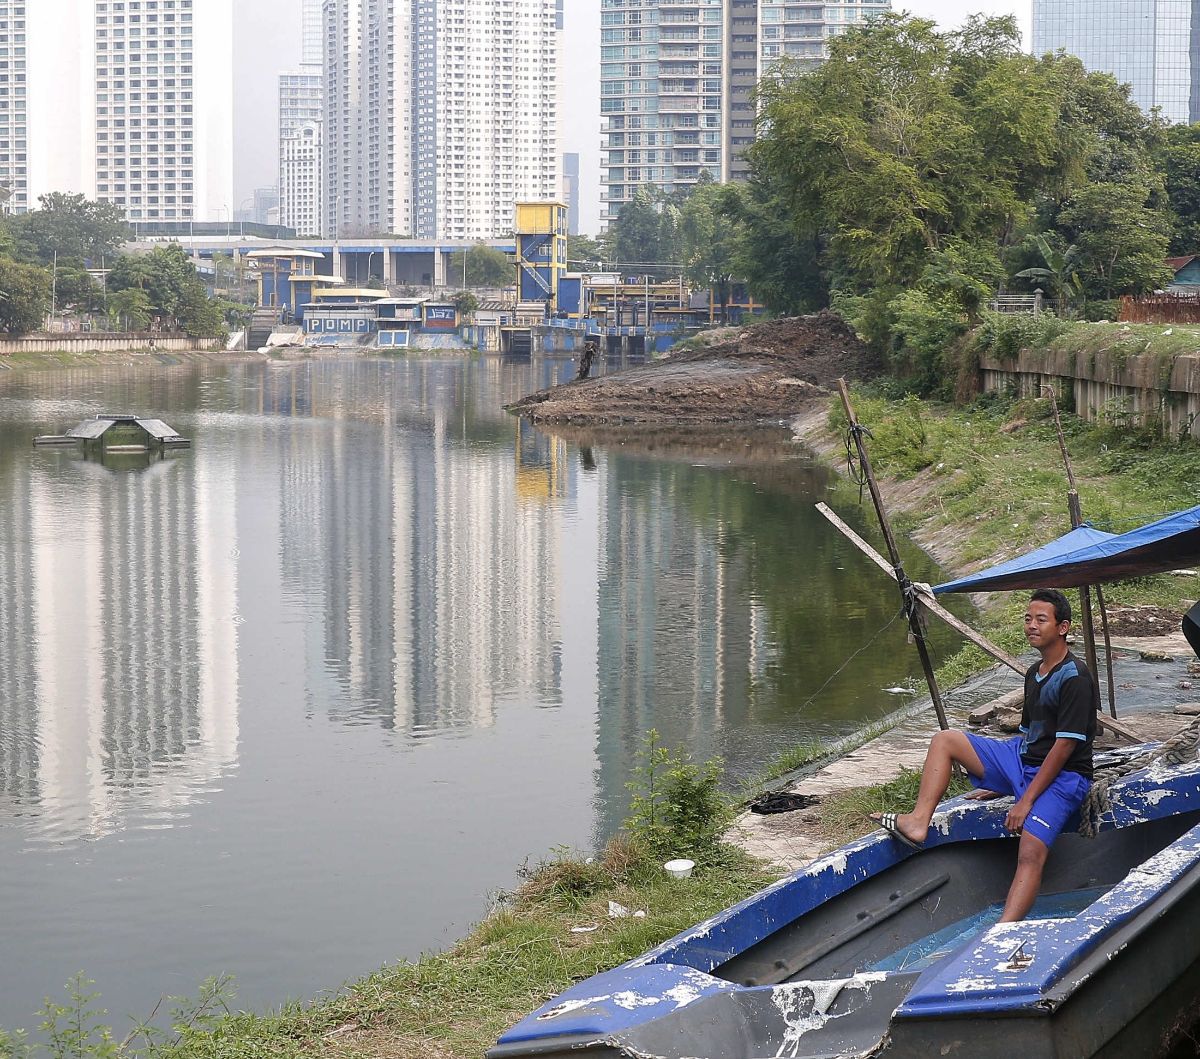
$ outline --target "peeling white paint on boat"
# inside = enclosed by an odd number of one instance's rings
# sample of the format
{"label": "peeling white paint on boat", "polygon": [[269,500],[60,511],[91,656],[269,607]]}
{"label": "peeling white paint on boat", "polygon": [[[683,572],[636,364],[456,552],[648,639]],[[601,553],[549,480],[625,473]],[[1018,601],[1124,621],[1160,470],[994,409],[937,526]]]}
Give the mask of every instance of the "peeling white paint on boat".
{"label": "peeling white paint on boat", "polygon": [[561,1002],[545,1012],[537,1016],[538,1020],[547,1020],[557,1018],[584,1007],[602,1002],[610,999],[610,994],[600,996],[578,999],[566,1000]]}
{"label": "peeling white paint on boat", "polygon": [[[829,1009],[845,989],[852,988],[868,993],[872,984],[887,979],[884,972],[864,972],[846,979],[807,981],[776,987],[772,992],[772,1000],[785,1023],[784,1036],[776,1056],[793,1057],[798,1056],[803,1036],[811,1031],[822,1027],[835,1016],[829,1015]],[[811,997],[811,1004],[806,1003]]]}

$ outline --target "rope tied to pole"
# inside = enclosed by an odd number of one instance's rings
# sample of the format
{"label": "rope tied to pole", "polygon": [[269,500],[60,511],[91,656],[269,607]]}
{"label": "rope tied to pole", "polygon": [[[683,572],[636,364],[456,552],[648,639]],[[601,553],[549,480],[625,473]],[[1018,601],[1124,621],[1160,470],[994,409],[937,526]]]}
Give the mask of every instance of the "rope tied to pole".
{"label": "rope tied to pole", "polygon": [[1196,758],[1200,739],[1200,716],[1195,721],[1164,741],[1159,746],[1118,764],[1104,768],[1096,778],[1080,809],[1081,821],[1078,833],[1087,838],[1094,838],[1099,833],[1102,816],[1112,810],[1110,788],[1116,780],[1144,769],[1158,762],[1169,765],[1179,765]]}
{"label": "rope tied to pole", "polygon": [[873,440],[873,435],[870,429],[857,422],[852,422],[845,434],[844,441],[846,452],[846,459],[847,477],[858,484],[859,492],[859,503],[862,503],[864,490],[867,485],[867,473],[857,455],[857,442],[864,436]]}

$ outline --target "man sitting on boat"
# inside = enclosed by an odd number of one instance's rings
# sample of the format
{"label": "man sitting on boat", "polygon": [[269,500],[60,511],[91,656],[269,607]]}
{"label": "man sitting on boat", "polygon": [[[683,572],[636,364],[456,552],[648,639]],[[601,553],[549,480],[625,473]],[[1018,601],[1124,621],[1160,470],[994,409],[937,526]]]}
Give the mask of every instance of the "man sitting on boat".
{"label": "man sitting on boat", "polygon": [[959,731],[941,731],[933,737],[924,766],[916,804],[911,813],[873,815],[894,838],[913,849],[922,847],[933,813],[948,788],[953,763],[964,767],[977,789],[970,797],[985,799],[1011,795],[1015,800],[1006,817],[1004,828],[1020,836],[1016,870],[1000,922],[1023,920],[1035,901],[1050,846],[1083,801],[1091,785],[1097,690],[1091,672],[1066,648],[1071,619],[1070,603],[1060,590],[1040,588],[1031,595],[1024,618],[1025,636],[1042,658],[1026,672],[1021,734],[1009,740],[997,740]]}

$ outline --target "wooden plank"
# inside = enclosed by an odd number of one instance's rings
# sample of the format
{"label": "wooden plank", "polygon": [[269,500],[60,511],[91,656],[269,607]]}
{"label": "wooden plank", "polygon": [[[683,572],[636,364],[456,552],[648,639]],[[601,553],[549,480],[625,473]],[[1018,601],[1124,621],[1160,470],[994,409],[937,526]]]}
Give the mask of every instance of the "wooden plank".
{"label": "wooden plank", "polygon": [[[932,593],[922,585],[914,584],[921,606],[946,623],[987,654],[1023,676],[1028,666],[993,643],[943,607]],[[895,571],[883,556],[864,540],[824,503],[820,502],[815,506],[826,519],[891,578],[896,579]],[[1112,717],[1103,717],[1100,723],[1134,744],[1147,741],[1136,730]]]}

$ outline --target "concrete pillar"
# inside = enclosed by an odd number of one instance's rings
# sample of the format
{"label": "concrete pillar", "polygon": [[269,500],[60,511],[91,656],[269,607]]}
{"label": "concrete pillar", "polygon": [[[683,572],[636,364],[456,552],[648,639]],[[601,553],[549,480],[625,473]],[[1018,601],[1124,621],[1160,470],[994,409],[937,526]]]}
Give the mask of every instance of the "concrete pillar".
{"label": "concrete pillar", "polygon": [[340,278],[344,278],[342,267],[342,255],[339,247],[335,244],[332,253],[332,276]]}
{"label": "concrete pillar", "polygon": [[385,247],[383,254],[383,277],[385,284],[390,285],[395,282],[395,259],[393,251]]}
{"label": "concrete pillar", "polygon": [[444,252],[439,248],[435,248],[433,255],[433,284],[434,288],[444,288],[446,285],[446,257]]}

